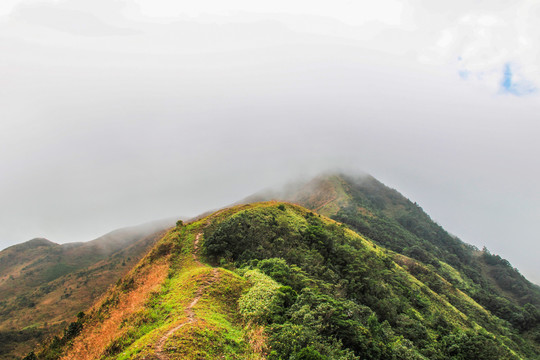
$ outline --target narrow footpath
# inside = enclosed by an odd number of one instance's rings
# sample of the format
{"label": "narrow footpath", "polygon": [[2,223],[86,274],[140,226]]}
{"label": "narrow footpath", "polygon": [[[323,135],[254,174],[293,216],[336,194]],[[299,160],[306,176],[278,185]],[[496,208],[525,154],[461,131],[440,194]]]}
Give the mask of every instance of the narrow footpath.
{"label": "narrow footpath", "polygon": [[[170,359],[164,347],[167,341],[176,331],[185,326],[196,322],[197,320],[196,314],[194,313],[193,308],[203,296],[207,287],[219,280],[219,272],[217,268],[214,268],[211,273],[211,277],[199,286],[192,301],[184,310],[187,318],[166,332],[158,341],[155,346],[155,355],[158,360],[168,360]],[[197,265],[202,266],[204,265],[198,260],[199,240],[202,233],[198,233],[194,243],[193,258]]]}

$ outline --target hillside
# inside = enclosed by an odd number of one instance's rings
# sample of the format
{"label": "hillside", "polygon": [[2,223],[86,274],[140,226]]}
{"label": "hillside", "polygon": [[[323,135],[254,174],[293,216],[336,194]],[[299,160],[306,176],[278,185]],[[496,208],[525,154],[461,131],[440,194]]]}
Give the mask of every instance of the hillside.
{"label": "hillside", "polygon": [[[512,327],[538,346],[540,342],[540,288],[527,280],[507,261],[485,249],[480,250],[451,235],[428,216],[418,204],[412,202],[397,191],[388,187],[369,175],[355,177],[341,174],[334,174],[318,177],[308,182],[288,186],[284,191],[260,193],[252,196],[245,201],[278,199],[294,202],[344,223],[381,246],[412,258],[468,295],[494,314],[510,323]],[[430,287],[436,291],[438,285],[437,281],[429,281]]]}
{"label": "hillside", "polygon": [[35,239],[7,248],[0,252],[0,359],[12,359],[16,356],[22,356],[32,349],[35,344],[64,328],[69,321],[79,312],[88,308],[113,284],[135,265],[154,243],[162,236],[161,232],[172,225],[173,221],[161,221],[154,223],[116,230],[93,241],[60,245],[44,239]]}
{"label": "hillside", "polygon": [[[463,291],[438,274],[437,268],[387,249],[340,223],[296,205],[272,202],[231,207],[187,224],[180,223],[166,234],[138,264],[85,314],[81,314],[64,332],[27,359],[37,359],[263,359],[531,359],[540,356],[537,344],[519,334],[517,330],[485,309]],[[441,262],[444,272],[459,277],[460,272],[450,265]]]}

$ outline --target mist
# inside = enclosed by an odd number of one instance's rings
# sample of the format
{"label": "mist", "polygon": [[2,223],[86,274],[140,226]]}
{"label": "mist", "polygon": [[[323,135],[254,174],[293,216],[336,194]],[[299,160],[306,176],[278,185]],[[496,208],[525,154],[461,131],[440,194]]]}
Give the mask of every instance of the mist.
{"label": "mist", "polygon": [[259,5],[241,1],[224,4],[208,1],[196,5],[191,3],[71,0],[67,1],[10,1],[0,7],[0,212],[0,249],[39,236],[58,243],[91,240],[116,228],[164,218],[193,216],[237,201],[264,188],[276,188],[292,180],[305,179],[331,169],[368,173],[420,204],[431,217],[462,240],[503,256],[533,281],[540,282],[540,269],[535,258],[540,250],[536,226],[540,213],[538,118],[540,73],[536,37],[540,31],[534,16],[540,8],[531,1],[457,2],[451,5],[424,1],[385,1],[373,8],[366,5],[287,2]]}

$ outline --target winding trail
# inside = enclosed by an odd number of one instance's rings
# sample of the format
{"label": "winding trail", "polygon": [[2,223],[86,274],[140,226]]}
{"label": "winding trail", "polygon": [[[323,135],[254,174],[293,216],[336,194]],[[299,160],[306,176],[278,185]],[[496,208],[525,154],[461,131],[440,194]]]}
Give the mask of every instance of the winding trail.
{"label": "winding trail", "polygon": [[[159,360],[170,360],[169,356],[165,350],[164,346],[167,341],[176,331],[185,326],[194,323],[198,321],[194,312],[193,308],[203,296],[207,287],[219,280],[219,272],[217,268],[213,268],[211,273],[211,277],[199,286],[192,301],[184,310],[187,318],[166,332],[157,342],[154,349],[156,358]],[[194,243],[193,259],[198,266],[204,266],[198,259],[197,255],[199,248],[199,240],[202,233],[197,233]]]}

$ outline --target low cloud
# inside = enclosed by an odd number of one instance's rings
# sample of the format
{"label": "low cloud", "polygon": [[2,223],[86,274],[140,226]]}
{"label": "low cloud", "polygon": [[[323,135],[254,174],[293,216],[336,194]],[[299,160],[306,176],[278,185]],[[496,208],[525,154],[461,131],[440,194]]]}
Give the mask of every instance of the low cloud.
{"label": "low cloud", "polygon": [[[170,16],[165,16],[165,2],[74,1],[23,3],[0,20],[0,74],[3,85],[0,92],[0,242],[3,247],[41,235],[57,242],[89,240],[118,227],[176,215],[189,216],[239,200],[259,190],[333,168],[365,170],[422,205],[437,221],[464,240],[501,254],[529,275],[540,273],[533,255],[539,252],[534,224],[540,211],[537,158],[540,148],[537,140],[539,103],[537,91],[525,96],[505,96],[500,88],[523,93],[522,89],[538,87],[537,64],[532,60],[539,46],[533,39],[539,27],[523,14],[524,8],[534,14],[536,7],[530,2],[455,2],[447,8],[427,1],[389,2],[390,12],[340,2],[325,16],[328,5],[278,2],[257,11],[253,2],[238,2],[235,9],[208,2],[183,14],[180,5],[170,4]],[[505,5],[517,11],[504,11]]]}

